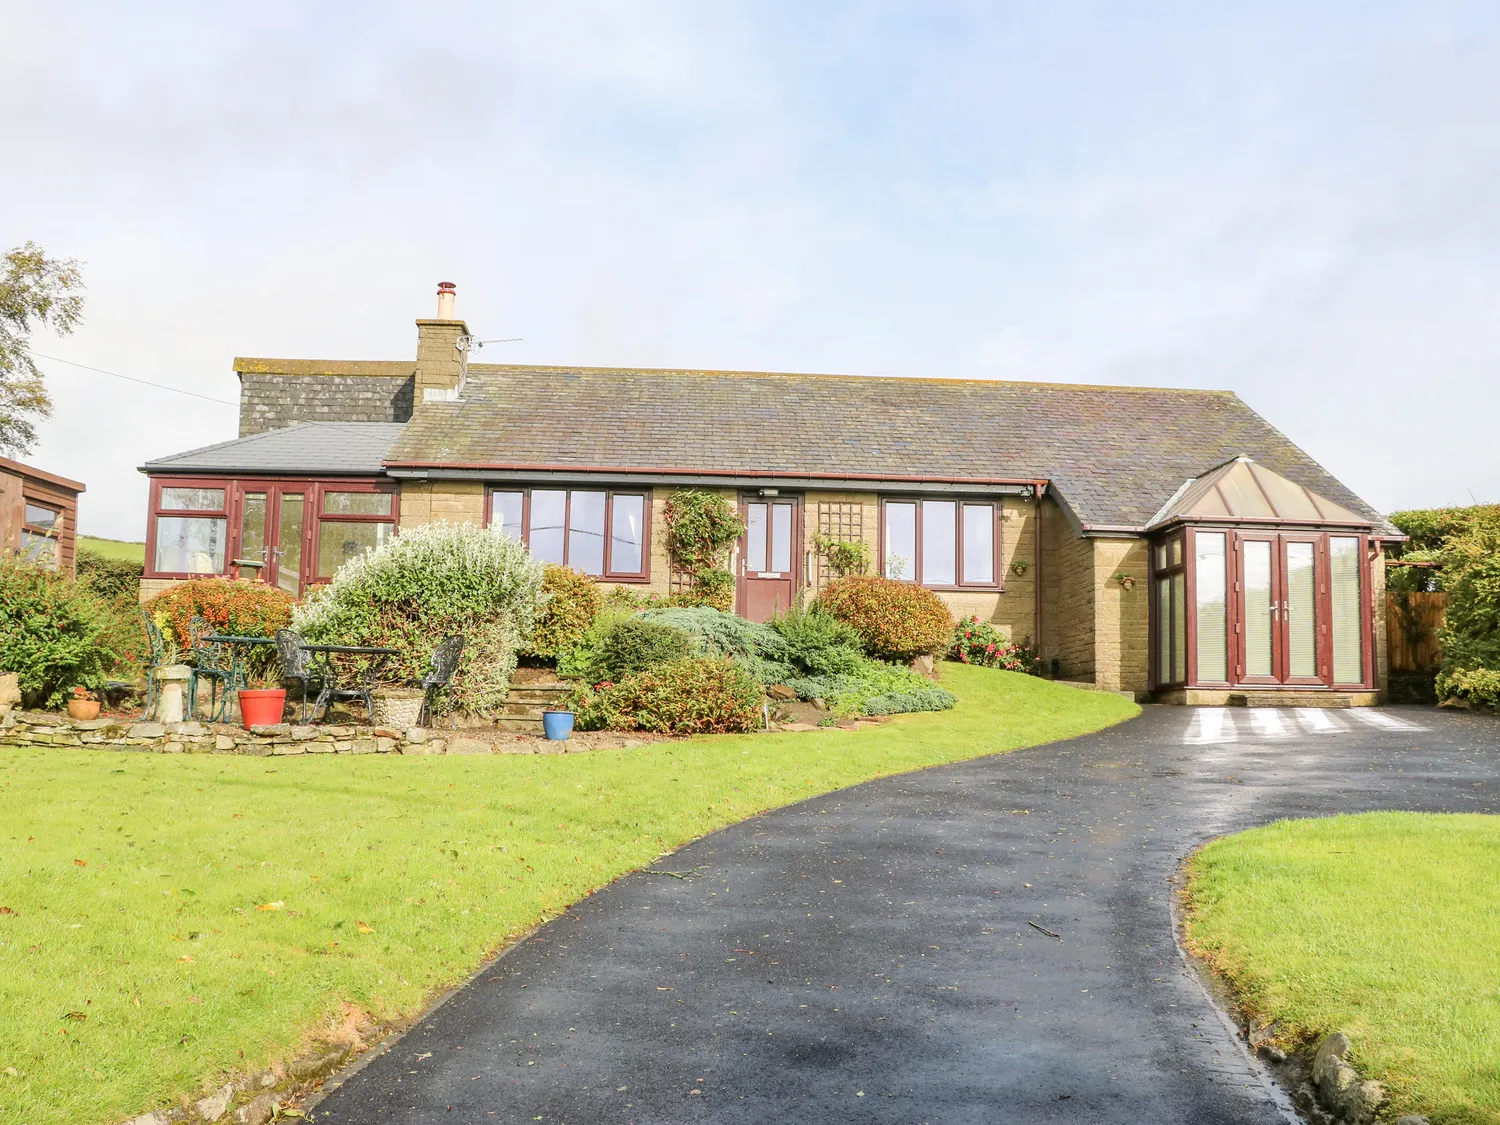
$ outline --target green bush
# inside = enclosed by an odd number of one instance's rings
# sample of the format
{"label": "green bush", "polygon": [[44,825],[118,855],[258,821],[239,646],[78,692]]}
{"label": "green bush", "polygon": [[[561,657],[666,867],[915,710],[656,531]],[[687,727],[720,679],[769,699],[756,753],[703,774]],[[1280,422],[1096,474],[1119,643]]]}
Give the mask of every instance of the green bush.
{"label": "green bush", "polygon": [[730,659],[688,658],[633,674],[620,681],[577,690],[569,703],[582,730],[614,729],[683,734],[737,733],[757,729],[763,724],[764,687]]}
{"label": "green bush", "polygon": [[1446,700],[1456,699],[1465,701],[1472,707],[1500,711],[1500,671],[1483,668],[1441,671],[1437,676],[1436,687],[1439,698]]}
{"label": "green bush", "polygon": [[9,558],[0,560],[0,672],[16,673],[26,706],[51,708],[60,706],[73,686],[97,689],[110,677],[134,676],[139,669],[144,637],[138,606],[104,599],[88,585],[57,572]]}
{"label": "green bush", "polygon": [[956,696],[942,688],[929,686],[904,692],[889,693],[873,697],[864,702],[864,715],[876,716],[927,711],[938,711],[950,709],[956,704]]}
{"label": "green bush", "polygon": [[[693,589],[689,597],[698,604],[715,608],[727,612],[733,609],[737,586],[736,578],[730,571],[717,567],[701,569],[695,574]],[[685,599],[678,604],[687,604]]]}
{"label": "green bush", "polygon": [[802,675],[835,675],[856,673],[865,661],[859,634],[849,625],[817,606],[809,610],[797,605],[773,618],[770,625],[783,642],[784,653],[780,658],[795,666]]}
{"label": "green bush", "polygon": [[1444,624],[1439,633],[1443,672],[1483,669],[1500,672],[1500,525],[1484,524],[1446,539],[1439,554],[1442,584],[1448,595]]}
{"label": "green bush", "polygon": [[840,578],[852,575],[864,575],[870,571],[872,562],[872,551],[868,543],[863,540],[840,541],[827,534],[820,533],[814,536],[814,548],[826,561],[836,577]]}
{"label": "green bush", "polygon": [[139,582],[144,569],[141,563],[109,556],[85,547],[78,547],[76,554],[77,581],[87,584],[101,596],[110,599],[126,595],[134,599],[139,599]]}
{"label": "green bush", "polygon": [[992,624],[981,620],[976,616],[971,616],[960,621],[954,628],[947,658],[961,663],[972,664],[1037,675],[1041,674],[1042,665],[1027,643],[1011,641]]}
{"label": "green bush", "polygon": [[190,643],[190,623],[193,616],[201,617],[215,632],[232,635],[268,637],[290,623],[293,598],[281,590],[261,582],[216,577],[179,582],[148,600],[146,608],[168,639],[185,651]]}
{"label": "green bush", "polygon": [[943,651],[950,643],[954,622],[946,605],[935,593],[915,584],[871,576],[848,576],[831,583],[819,594],[815,606],[849,625],[858,635],[866,651],[877,658],[903,661]]}
{"label": "green bush", "polygon": [[669,625],[637,617],[632,617],[620,622],[603,637],[590,668],[589,677],[596,682],[600,680],[620,680],[635,673],[688,658],[691,653],[691,642],[688,634]]}
{"label": "green bush", "polygon": [[468,523],[439,523],[408,529],[384,545],[343,565],[329,584],[314,591],[293,612],[293,627],[313,641],[396,648],[401,655],[376,664],[383,685],[417,681],[426,673],[433,649],[444,636],[456,633],[465,637],[463,655],[448,692],[449,704],[480,717],[501,714],[521,641],[532,632],[542,588],[543,568],[519,541]]}
{"label": "green bush", "polygon": [[[804,700],[821,699],[835,713],[840,715],[891,714],[906,710],[938,710],[950,708],[957,702],[955,696],[905,667],[865,659],[856,672],[837,675],[792,676],[782,681]],[[866,709],[874,700],[883,700],[873,712]],[[910,707],[903,706],[907,702],[918,704]]]}
{"label": "green bush", "polygon": [[699,577],[702,572],[720,567],[736,541],[745,531],[745,524],[732,500],[722,495],[694,489],[687,489],[672,493],[664,507],[664,517],[668,534],[667,547],[678,569]]}
{"label": "green bush", "polygon": [[536,623],[524,651],[528,655],[553,660],[558,659],[563,652],[579,644],[604,607],[605,601],[603,592],[595,581],[585,573],[562,565],[549,563],[545,566],[542,588],[543,603],[537,617]]}
{"label": "green bush", "polygon": [[698,606],[694,607],[664,607],[644,610],[640,615],[643,619],[669,625],[693,637],[695,655],[715,657],[742,657],[755,656],[778,660],[785,656],[785,646],[779,634],[769,625],[753,623],[744,618],[711,607]]}

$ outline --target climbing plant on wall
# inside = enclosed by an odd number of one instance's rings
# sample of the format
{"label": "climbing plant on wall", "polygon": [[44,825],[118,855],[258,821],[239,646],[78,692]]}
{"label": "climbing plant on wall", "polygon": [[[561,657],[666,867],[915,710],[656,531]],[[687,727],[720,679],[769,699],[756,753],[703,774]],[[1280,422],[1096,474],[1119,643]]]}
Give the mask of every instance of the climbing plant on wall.
{"label": "climbing plant on wall", "polygon": [[700,593],[712,604],[727,608],[726,602],[732,604],[734,578],[725,565],[732,547],[745,530],[745,524],[732,500],[720,494],[690,489],[674,493],[665,505],[664,515],[668,531],[668,548],[676,568],[693,576]]}

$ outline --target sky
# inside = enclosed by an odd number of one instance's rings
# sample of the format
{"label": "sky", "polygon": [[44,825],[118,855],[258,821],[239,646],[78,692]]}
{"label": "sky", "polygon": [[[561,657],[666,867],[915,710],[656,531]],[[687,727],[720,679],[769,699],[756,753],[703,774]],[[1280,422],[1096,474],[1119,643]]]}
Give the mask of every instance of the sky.
{"label": "sky", "polygon": [[658,366],[1230,388],[1379,510],[1500,501],[1500,4],[1482,3],[885,3],[175,4],[0,1],[0,241],[83,260],[88,301],[83,325],[71,337],[34,336],[34,351],[223,400],[210,403],[42,359],[57,409],[27,461],[86,482],[79,523],[84,534],[144,538],[146,460],[237,436],[235,356],[404,359],[415,357],[415,318],[434,315],[437,280],[458,284],[458,312],[480,338],[522,337],[482,349],[480,362]]}

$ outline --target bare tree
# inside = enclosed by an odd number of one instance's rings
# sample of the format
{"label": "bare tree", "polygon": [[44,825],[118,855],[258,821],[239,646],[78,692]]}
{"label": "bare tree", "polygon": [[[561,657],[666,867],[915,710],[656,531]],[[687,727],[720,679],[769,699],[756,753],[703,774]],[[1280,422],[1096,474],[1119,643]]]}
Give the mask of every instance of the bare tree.
{"label": "bare tree", "polygon": [[3,271],[0,275],[0,454],[24,455],[36,441],[35,421],[49,416],[52,408],[43,377],[28,351],[31,332],[38,327],[49,328],[58,335],[68,335],[82,318],[84,299],[80,263],[75,259],[49,259],[43,249],[30,242],[5,254]]}

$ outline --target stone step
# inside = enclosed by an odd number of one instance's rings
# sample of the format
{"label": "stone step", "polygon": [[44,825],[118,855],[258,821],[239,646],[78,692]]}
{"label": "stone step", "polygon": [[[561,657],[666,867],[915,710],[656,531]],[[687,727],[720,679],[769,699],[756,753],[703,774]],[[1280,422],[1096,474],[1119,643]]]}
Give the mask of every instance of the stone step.
{"label": "stone step", "polygon": [[539,721],[542,714],[551,705],[538,702],[517,702],[509,699],[502,707],[501,712],[502,717],[533,718]]}
{"label": "stone step", "polygon": [[495,729],[506,732],[517,733],[540,734],[543,730],[543,722],[539,715],[535,718],[525,717],[506,717],[495,720]]}
{"label": "stone step", "polygon": [[553,687],[540,688],[530,685],[523,687],[513,687],[509,689],[508,697],[518,701],[550,701],[562,698],[571,692],[572,688],[568,685]]}

